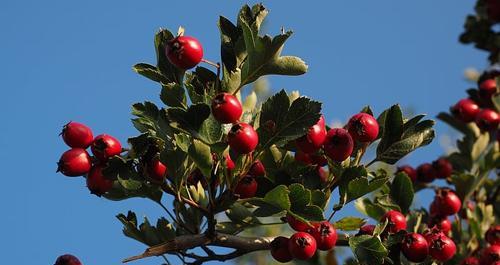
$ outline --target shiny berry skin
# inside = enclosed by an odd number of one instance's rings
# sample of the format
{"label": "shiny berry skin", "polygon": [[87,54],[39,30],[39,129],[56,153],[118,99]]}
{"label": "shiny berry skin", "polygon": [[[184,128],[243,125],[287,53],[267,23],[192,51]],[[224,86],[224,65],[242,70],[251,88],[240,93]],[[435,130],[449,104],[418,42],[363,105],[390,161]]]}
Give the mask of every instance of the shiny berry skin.
{"label": "shiny berry skin", "polygon": [[446,235],[448,235],[452,228],[452,226],[451,222],[448,218],[444,217],[438,217],[440,216],[433,218],[429,224],[430,228],[434,226],[444,233]]}
{"label": "shiny berry skin", "polygon": [[228,153],[225,157],[226,165],[226,167],[229,173],[231,171],[235,168],[235,164],[234,162],[231,158],[229,154]]}
{"label": "shiny berry skin", "polygon": [[487,99],[488,99],[497,92],[497,85],[495,80],[493,79],[487,79],[483,81],[482,81],[480,85],[479,86],[479,94],[482,98]]}
{"label": "shiny berry skin", "polygon": [[408,165],[405,165],[398,167],[397,172],[403,172],[407,174],[410,179],[414,182],[417,180],[417,174],[416,170],[412,167]]}
{"label": "shiny berry skin", "polygon": [[409,261],[414,262],[423,262],[427,257],[429,253],[429,248],[428,243],[424,236],[420,234],[414,233],[408,233],[404,238],[402,244],[402,251],[404,255]]}
{"label": "shiny berry skin", "polygon": [[313,227],[308,229],[307,232],[311,234],[314,238],[316,242],[318,249],[324,251],[331,250],[335,245],[337,241],[338,236],[336,230],[331,223],[327,221],[324,221],[319,223],[314,224]]}
{"label": "shiny berry skin", "polygon": [[436,209],[438,213],[437,214],[441,216],[446,216],[453,215],[459,212],[461,208],[462,204],[460,199],[455,193],[455,192],[447,188],[442,188],[438,190],[437,191],[434,200],[436,204]]}
{"label": "shiny berry skin", "polygon": [[111,189],[113,185],[113,181],[105,177],[102,172],[103,167],[100,165],[95,165],[97,166],[93,166],[87,176],[87,186],[91,193],[97,195],[97,196],[101,196],[107,192]]}
{"label": "shiny berry skin", "polygon": [[258,136],[256,132],[252,126],[246,123],[239,122],[233,125],[228,135],[228,139],[229,145],[233,150],[241,154],[247,154],[253,151],[256,147],[258,143]]}
{"label": "shiny berry skin", "polygon": [[485,235],[486,240],[489,244],[494,245],[500,245],[500,225],[492,225],[487,231]]}
{"label": "shiny berry skin", "polygon": [[479,260],[479,259],[473,256],[469,256],[471,257],[468,257],[461,262],[460,265],[480,265]]}
{"label": "shiny berry skin", "polygon": [[480,264],[483,265],[489,265],[498,264],[495,262],[499,262],[500,260],[500,246],[498,245],[493,245],[489,247],[484,249],[481,253],[480,260]]}
{"label": "shiny berry skin", "polygon": [[456,251],[456,246],[453,240],[441,233],[430,235],[429,242],[429,253],[432,258],[439,261],[446,261],[451,259],[455,255]]}
{"label": "shiny berry skin", "polygon": [[200,63],[203,57],[203,49],[201,44],[196,38],[188,36],[179,36],[171,40],[170,40],[166,46],[166,55],[169,61],[174,65],[179,68],[184,69],[190,69],[194,67],[199,63]]}
{"label": "shiny berry skin", "polygon": [[235,96],[228,93],[219,93],[212,101],[212,113],[215,119],[219,122],[225,124],[230,123],[234,123],[239,120],[243,112],[242,106],[239,100]]}
{"label": "shiny berry skin", "polygon": [[159,182],[163,182],[166,177],[167,173],[167,168],[158,158],[154,158],[149,162],[147,164],[147,170],[149,178],[150,178],[154,181]]}
{"label": "shiny berry skin", "polygon": [[424,163],[417,167],[417,181],[420,182],[425,183],[429,183],[436,179],[436,175],[437,175],[436,171],[432,165],[433,164],[428,163]]}
{"label": "shiny berry skin", "polygon": [[385,215],[381,218],[380,222],[383,223],[388,219],[388,223],[386,229],[389,233],[396,233],[402,230],[405,230],[407,226],[406,219],[406,218],[403,214],[398,211],[392,210],[391,210],[384,214]]}
{"label": "shiny berry skin", "polygon": [[456,103],[451,109],[452,114],[458,119],[461,121],[466,123],[474,121],[475,117],[479,113],[480,109],[479,107],[473,100],[469,99],[462,99]]}
{"label": "shiny berry skin", "polygon": [[308,224],[297,219],[291,215],[287,215],[286,218],[287,222],[292,229],[296,231],[303,232],[307,231],[307,230],[312,227]]}
{"label": "shiny berry skin", "polygon": [[297,139],[296,142],[297,148],[301,151],[305,153],[311,153],[315,152],[319,150],[323,144],[325,140],[327,132],[326,133],[325,123],[323,115],[321,115],[320,118],[316,124],[309,128],[307,134]]}
{"label": "shiny berry skin", "polygon": [[244,176],[239,182],[235,188],[234,193],[239,196],[240,199],[244,199],[254,197],[257,191],[258,184],[254,177],[248,176]]}
{"label": "shiny berry skin", "polygon": [[274,239],[271,243],[271,254],[274,259],[279,262],[284,263],[289,262],[294,259],[293,258],[288,248],[289,240],[289,239],[285,237],[279,236]]}
{"label": "shiny berry skin", "polygon": [[376,226],[375,225],[367,224],[369,225],[365,225],[360,228],[358,234],[356,235],[373,235],[374,231]]}
{"label": "shiny berry skin", "polygon": [[63,153],[58,163],[58,167],[57,172],[61,172],[63,175],[71,177],[80,176],[85,175],[90,169],[92,165],[91,159],[89,155],[85,149],[77,148],[73,148]]}
{"label": "shiny berry skin", "polygon": [[121,153],[122,149],[120,142],[112,136],[105,134],[101,134],[96,137],[93,142],[91,146],[91,150],[94,155],[99,161],[104,162],[110,158]]}
{"label": "shiny berry skin", "polygon": [[482,109],[477,115],[475,120],[476,124],[481,130],[485,131],[489,131],[497,129],[500,122],[500,116],[496,111],[489,109]]}
{"label": "shiny berry skin", "polygon": [[433,162],[432,165],[435,170],[437,179],[438,178],[445,179],[451,177],[451,175],[453,171],[453,167],[451,163],[445,158],[439,158],[439,159]]}
{"label": "shiny berry skin", "polygon": [[82,265],[82,264],[77,257],[74,256],[69,254],[65,254],[58,257],[54,265]]}
{"label": "shiny berry skin", "polygon": [[334,128],[329,130],[326,137],[323,148],[327,156],[331,159],[335,161],[340,162],[346,160],[352,153],[354,146],[354,142],[351,136],[346,129],[339,128]]}
{"label": "shiny berry skin", "polygon": [[64,141],[69,147],[74,148],[81,148],[85,149],[92,144],[93,140],[93,134],[90,128],[83,124],[76,122],[71,121],[64,126],[61,134]]}
{"label": "shiny berry skin", "polygon": [[351,117],[347,125],[347,129],[352,136],[353,140],[361,142],[371,142],[377,139],[379,131],[379,125],[376,119],[372,115],[365,113],[359,113]]}
{"label": "shiny berry skin", "polygon": [[288,243],[288,247],[290,252],[294,258],[301,260],[305,260],[309,259],[314,256],[315,252],[316,252],[317,246],[315,239],[308,233],[304,232],[297,232],[291,236]]}
{"label": "shiny berry skin", "polygon": [[252,164],[248,172],[248,174],[254,177],[263,176],[267,175],[266,174],[266,171],[264,166],[260,160],[255,160]]}

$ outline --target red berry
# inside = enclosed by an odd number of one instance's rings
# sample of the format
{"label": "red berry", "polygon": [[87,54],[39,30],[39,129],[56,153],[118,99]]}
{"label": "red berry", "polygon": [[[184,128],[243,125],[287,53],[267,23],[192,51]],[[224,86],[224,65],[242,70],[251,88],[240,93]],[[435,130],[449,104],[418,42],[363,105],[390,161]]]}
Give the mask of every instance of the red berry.
{"label": "red berry", "polygon": [[74,256],[69,254],[65,254],[58,257],[54,265],[82,265],[82,264],[77,257]]}
{"label": "red berry", "polygon": [[307,230],[312,227],[308,224],[297,219],[291,215],[288,214],[286,217],[287,222],[290,226],[290,227],[296,231],[303,232],[307,231]]}
{"label": "red berry", "polygon": [[317,247],[315,239],[308,233],[304,232],[297,232],[289,238],[288,247],[290,252],[294,258],[301,260],[305,260],[309,259],[313,257],[316,251]]}
{"label": "red berry", "polygon": [[406,218],[403,214],[398,211],[394,210],[391,210],[384,214],[385,215],[381,218],[380,222],[383,223],[388,219],[388,223],[386,229],[389,233],[396,233],[402,230],[405,230],[407,226],[406,219]]}
{"label": "red berry", "polygon": [[490,265],[497,264],[494,262],[499,262],[500,260],[500,246],[498,245],[493,245],[489,247],[484,249],[481,253],[480,262],[481,265]]}
{"label": "red berry", "polygon": [[402,244],[402,251],[405,256],[409,261],[414,262],[423,262],[427,257],[429,253],[429,248],[427,240],[421,234],[413,233],[408,233],[404,238]]}
{"label": "red berry", "polygon": [[167,174],[167,168],[158,158],[154,158],[154,159],[147,163],[147,170],[149,178],[157,182],[163,182]]}
{"label": "red berry", "polygon": [[479,265],[480,263],[479,264],[479,259],[473,256],[470,256],[468,257],[461,262],[460,265]]}
{"label": "red berry", "polygon": [[328,183],[329,179],[329,172],[324,169],[323,167],[317,166],[316,168],[316,172],[318,176],[321,183],[324,184]]}
{"label": "red berry", "polygon": [[101,196],[107,192],[111,189],[113,185],[113,181],[105,177],[102,172],[103,167],[100,165],[95,165],[97,166],[93,166],[89,173],[87,177],[87,186],[91,193],[97,195],[97,196]]}
{"label": "red berry", "polygon": [[477,115],[475,120],[476,124],[481,130],[485,131],[489,131],[497,129],[500,122],[500,116],[496,111],[489,109],[482,109]]}
{"label": "red berry", "polygon": [[369,225],[365,225],[360,228],[358,234],[356,235],[373,235],[374,231],[376,226],[375,225],[367,224]]}
{"label": "red berry", "polygon": [[90,157],[86,150],[79,148],[75,148],[67,151],[63,153],[58,163],[58,167],[57,172],[60,172],[66,176],[70,176],[71,177],[85,175],[90,169],[92,165],[92,162]]}
{"label": "red berry", "polygon": [[445,235],[439,228],[435,227],[430,227],[432,228],[428,228],[424,231],[423,236],[425,237],[429,244],[430,244],[432,237],[436,236],[437,235],[441,235],[445,236]]}
{"label": "red berry", "polygon": [[322,155],[312,154],[310,156],[312,163],[313,164],[315,164],[321,167],[326,166],[328,163],[328,161],[325,156]]}
{"label": "red berry", "polygon": [[432,165],[434,168],[436,173],[436,177],[438,178],[445,179],[451,177],[452,171],[453,171],[453,167],[451,163],[445,158],[439,158],[438,160],[434,161]]}
{"label": "red berry", "polygon": [[487,242],[492,245],[500,245],[500,225],[494,225],[490,227],[486,233],[485,237]]}
{"label": "red berry", "polygon": [[255,160],[252,164],[249,170],[248,174],[254,177],[263,176],[267,175],[266,174],[266,171],[264,166],[260,160]]}
{"label": "red berry", "polygon": [[279,262],[283,263],[290,262],[293,258],[288,248],[289,240],[289,239],[285,237],[279,236],[274,239],[271,243],[271,254],[274,259]]}
{"label": "red berry", "polygon": [[233,125],[228,135],[228,139],[229,145],[232,149],[241,154],[247,154],[253,151],[256,147],[258,143],[258,136],[256,132],[252,126],[246,123],[239,122]]}
{"label": "red berry", "polygon": [[308,129],[307,134],[297,139],[296,142],[298,149],[305,153],[311,153],[315,152],[319,150],[323,144],[325,140],[327,132],[326,131],[324,117],[321,115],[317,123]]}
{"label": "red berry", "polygon": [[340,128],[335,128],[328,131],[323,147],[327,156],[331,159],[335,161],[340,162],[346,160],[352,153],[354,147],[354,143],[352,138],[348,131],[344,129]]}
{"label": "red berry", "polygon": [[225,157],[226,165],[228,172],[232,171],[235,167],[235,163],[234,162],[231,158],[229,154],[228,153]]}
{"label": "red berry", "polygon": [[93,134],[90,128],[83,124],[75,122],[68,122],[63,128],[61,134],[64,141],[67,145],[73,148],[81,148],[86,149],[93,141]]}
{"label": "red berry", "polygon": [[442,188],[436,191],[436,195],[434,199],[436,208],[439,216],[446,216],[453,215],[459,212],[461,208],[462,204],[460,198],[450,189],[446,188]]}
{"label": "red berry", "polygon": [[234,95],[227,93],[220,93],[213,99],[212,104],[212,113],[216,120],[222,123],[234,123],[241,117],[243,110],[242,106],[238,99]]}
{"label": "red berry", "polygon": [[312,160],[311,155],[304,153],[300,151],[296,151],[294,156],[295,160],[302,163],[306,165],[310,165],[312,164]]}
{"label": "red berry", "polygon": [[420,182],[425,183],[429,183],[433,181],[436,177],[437,174],[436,171],[433,166],[429,163],[424,163],[417,167],[417,180]]}
{"label": "red berry", "polygon": [[195,67],[199,63],[200,63],[203,57],[203,49],[201,43],[195,38],[188,36],[179,36],[171,40],[170,40],[166,46],[166,55],[169,61],[174,65],[179,68],[184,69],[189,69]]}
{"label": "red berry", "polygon": [[497,92],[497,89],[496,80],[492,79],[486,79],[488,80],[484,80],[479,86],[479,94],[482,98],[487,99],[488,99]]}
{"label": "red berry", "polygon": [[472,100],[470,99],[462,99],[456,103],[451,109],[452,114],[458,119],[466,123],[473,121],[480,110],[479,106]]}
{"label": "red berry", "polygon": [[92,143],[91,150],[95,157],[100,161],[105,162],[110,158],[121,153],[122,149],[120,142],[112,136],[105,134],[101,134],[96,137]]}
{"label": "red berry", "polygon": [[430,236],[429,248],[429,252],[432,258],[439,261],[446,261],[451,259],[455,255],[456,251],[456,246],[453,240],[441,233]]}
{"label": "red berry", "polygon": [[435,226],[445,234],[448,235],[452,228],[452,225],[449,219],[445,217],[434,217],[436,218],[432,218],[430,223],[429,226],[431,227]]}
{"label": "red berry", "polygon": [[248,176],[246,176],[241,179],[235,188],[234,193],[239,196],[240,199],[244,199],[254,197],[256,193],[258,185],[258,184],[254,177]]}
{"label": "red berry", "polygon": [[365,113],[359,113],[351,117],[347,125],[347,129],[352,136],[353,140],[361,142],[371,142],[377,139],[379,131],[379,126],[377,121],[372,115]]}
{"label": "red berry", "polygon": [[479,260],[479,259],[473,256],[469,256],[471,257],[468,257],[461,262],[460,265],[480,265]]}
{"label": "red berry", "polygon": [[338,236],[335,228],[328,221],[324,221],[319,223],[314,224],[313,228],[309,228],[307,231],[313,236],[317,244],[317,248],[324,251],[331,250],[335,246]]}
{"label": "red berry", "polygon": [[403,172],[407,174],[410,179],[414,182],[417,180],[417,174],[416,170],[412,167],[408,165],[406,165],[398,167],[397,172]]}

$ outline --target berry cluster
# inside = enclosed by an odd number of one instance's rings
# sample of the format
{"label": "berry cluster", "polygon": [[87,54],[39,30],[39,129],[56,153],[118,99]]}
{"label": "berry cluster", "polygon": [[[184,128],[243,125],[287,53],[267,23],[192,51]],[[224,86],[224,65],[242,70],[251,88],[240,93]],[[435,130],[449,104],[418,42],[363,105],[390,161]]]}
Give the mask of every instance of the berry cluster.
{"label": "berry cluster", "polygon": [[403,172],[407,174],[414,183],[429,183],[437,179],[449,179],[453,172],[453,166],[448,159],[443,157],[436,160],[431,163],[424,163],[420,165],[415,169],[409,165],[404,165],[397,168],[397,172]]}
{"label": "berry cluster", "polygon": [[337,234],[336,230],[330,222],[326,221],[308,224],[296,219],[292,215],[287,215],[286,219],[291,228],[297,231],[289,238],[281,236],[275,238],[271,243],[271,254],[276,261],[284,263],[292,261],[293,259],[304,260],[312,258],[315,254],[317,250],[327,251],[333,249],[337,241]]}

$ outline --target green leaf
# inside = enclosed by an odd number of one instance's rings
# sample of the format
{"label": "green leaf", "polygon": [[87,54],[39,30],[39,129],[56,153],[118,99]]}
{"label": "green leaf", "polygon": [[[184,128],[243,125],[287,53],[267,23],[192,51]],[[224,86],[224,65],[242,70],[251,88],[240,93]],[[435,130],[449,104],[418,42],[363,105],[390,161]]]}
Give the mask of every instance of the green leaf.
{"label": "green leaf", "polygon": [[168,175],[173,181],[176,187],[179,187],[179,185],[185,176],[187,171],[186,167],[186,163],[188,155],[183,151],[178,148],[173,150],[165,150],[160,153],[160,160],[168,169]]}
{"label": "green leaf", "polygon": [[258,208],[253,212],[254,216],[259,217],[267,217],[275,215],[280,213],[284,211],[282,208],[278,207],[275,206],[265,202],[257,203],[252,202],[252,204],[258,204],[259,208]]}
{"label": "green leaf", "polygon": [[292,212],[296,215],[294,216],[299,216],[300,218],[305,220],[308,221],[315,221],[317,222],[325,220],[325,219],[322,208],[319,207],[315,205],[304,206],[306,207],[300,209],[296,209]]}
{"label": "green leaf", "polygon": [[370,217],[377,221],[379,221],[386,211],[385,208],[377,204],[374,204],[370,199],[366,198],[362,199],[360,199],[356,200],[355,205],[356,209],[362,214]]}
{"label": "green leaf", "polygon": [[175,238],[176,235],[175,230],[172,224],[168,222],[165,218],[161,217],[163,218],[158,219],[156,226],[156,227],[158,234],[157,234],[160,238],[162,242],[166,242]]}
{"label": "green leaf", "polygon": [[213,116],[209,116],[202,124],[200,130],[199,128],[199,133],[198,137],[205,142],[212,145],[219,143],[222,139],[223,135],[223,130],[221,125],[218,121],[217,122]]}
{"label": "green leaf", "polygon": [[387,257],[388,253],[387,249],[384,246],[378,237],[374,237],[367,235],[360,235],[362,236],[357,236],[349,238],[349,245],[358,260],[363,264],[382,264],[385,257]]}
{"label": "green leaf", "polygon": [[365,166],[349,167],[344,171],[340,179],[339,187],[340,203],[342,205],[359,198],[371,192],[376,190],[382,186],[388,181],[388,177],[382,174],[369,179]]}
{"label": "green leaf", "polygon": [[305,207],[310,203],[311,199],[311,192],[310,190],[306,190],[303,185],[299,184],[293,184],[288,187],[290,191],[289,195],[291,206],[292,211],[294,211],[297,209],[301,209]]}
{"label": "green leaf", "polygon": [[345,217],[338,221],[333,224],[335,228],[340,230],[347,231],[353,231],[357,230],[361,227],[366,223],[366,220],[362,218],[354,217]]}
{"label": "green leaf", "polygon": [[200,103],[192,105],[186,110],[179,108],[170,108],[167,110],[168,116],[172,122],[172,127],[182,130],[190,134],[196,138],[200,138],[198,131],[199,131],[203,123],[210,115],[210,107],[205,104]]}
{"label": "green leaf", "polygon": [[283,210],[290,210],[291,206],[291,204],[289,196],[288,196],[290,191],[288,189],[285,185],[280,185],[275,188],[267,193],[263,199],[263,201],[274,206]]}
{"label": "green leaf", "polygon": [[132,106],[132,115],[136,116],[137,118],[131,120],[135,128],[142,133],[148,133],[152,136],[155,136],[162,139],[164,142],[165,148],[173,148],[172,141],[173,143],[174,133],[173,128],[169,125],[169,121],[166,114],[166,111],[163,109],[160,110],[156,105],[150,102],[146,102],[142,103],[137,103]]}
{"label": "green leaf", "polygon": [[452,183],[454,184],[456,193],[460,198],[462,200],[464,199],[466,195],[470,193],[473,188],[474,188],[476,180],[475,176],[468,174],[457,174],[452,176]]}
{"label": "green leaf", "polygon": [[466,124],[458,120],[448,113],[446,112],[440,112],[436,117],[450,126],[465,135],[473,135],[475,134],[473,130]]}
{"label": "green leaf", "polygon": [[187,109],[186,100],[186,96],[184,88],[180,85],[176,83],[170,83],[166,84],[163,84],[160,96],[160,98],[165,105],[172,107],[177,107],[185,109]]}
{"label": "green leaf", "polygon": [[212,164],[213,164],[212,155],[210,149],[210,147],[198,140],[194,139],[188,150],[188,153],[190,157],[194,162],[198,168],[202,172],[204,176],[211,176]]}
{"label": "green leaf", "polygon": [[390,108],[389,108],[385,116],[384,129],[382,137],[380,142],[377,147],[377,154],[382,153],[394,143],[400,140],[403,133],[403,117],[401,109],[398,105],[394,105]]}
{"label": "green leaf", "polygon": [[413,185],[411,179],[404,173],[397,173],[391,185],[390,194],[391,199],[400,206],[403,213],[407,213],[411,205],[413,200],[414,192]]}
{"label": "green leaf", "polygon": [[225,91],[233,92],[240,86],[241,80],[241,70],[239,68],[244,61],[247,55],[244,39],[243,38],[242,29],[238,27],[226,18],[221,16],[219,19],[218,25],[220,30],[221,38],[221,50],[223,81],[223,86]]}
{"label": "green leaf", "polygon": [[153,81],[160,83],[168,83],[168,79],[158,70],[156,66],[154,66],[144,63],[139,63],[133,66],[133,70],[137,73]]}
{"label": "green leaf", "polygon": [[157,62],[157,68],[168,81],[163,83],[169,83],[174,82],[178,84],[182,84],[184,74],[185,70],[178,68],[172,64],[170,62],[167,58],[166,53],[166,46],[169,41],[174,38],[174,35],[169,31],[165,29],[161,29],[155,36],[154,40],[156,52]]}
{"label": "green leaf", "polygon": [[260,224],[260,221],[253,214],[250,210],[239,203],[234,203],[226,212],[226,214],[230,220],[234,222],[235,223],[240,224],[253,225]]}
{"label": "green leaf", "polygon": [[312,205],[316,205],[323,209],[325,208],[328,201],[327,194],[326,196],[325,192],[318,190],[313,190],[311,194],[311,203]]}

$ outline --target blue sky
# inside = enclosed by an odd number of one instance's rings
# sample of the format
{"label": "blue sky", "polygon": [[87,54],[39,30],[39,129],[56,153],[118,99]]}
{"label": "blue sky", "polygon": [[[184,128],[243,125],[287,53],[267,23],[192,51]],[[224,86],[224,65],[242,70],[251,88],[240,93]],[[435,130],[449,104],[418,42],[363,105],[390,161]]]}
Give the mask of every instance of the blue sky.
{"label": "blue sky", "polygon": [[[120,223],[114,218],[115,214],[132,209],[140,216],[156,217],[162,212],[156,205],[138,199],[115,203],[89,195],[82,178],[67,178],[55,173],[56,162],[66,147],[58,136],[62,125],[71,119],[90,125],[96,134],[105,132],[114,135],[123,141],[137,134],[130,122],[130,104],[147,100],[157,101],[158,86],[132,72],[131,66],[139,61],[154,62],[153,35],[158,28],[165,27],[175,31],[179,25],[184,26],[188,35],[195,35],[204,45],[206,59],[218,61],[219,39],[216,23],[219,14],[234,19],[243,1],[67,1],[57,0],[47,1],[5,1],[0,9],[0,89],[2,97],[3,120],[0,124],[0,163],[2,167],[2,189],[0,200],[2,234],[0,241],[2,252],[1,264],[51,264],[59,254],[69,252],[78,255],[85,264],[118,264],[122,258],[143,251],[143,246],[122,236]],[[283,53],[301,56],[309,65],[309,73],[300,77],[272,77],[271,82],[273,89],[299,90],[304,94],[324,102],[324,112],[328,121],[336,119],[344,120],[369,103],[377,113],[394,103],[434,116],[464,96],[469,85],[461,76],[465,68],[471,66],[481,69],[486,66],[485,54],[457,42],[465,16],[472,10],[472,1],[441,0],[401,1],[366,1],[285,1],[263,2],[270,10],[268,29],[270,33],[277,33],[282,25],[295,31]],[[428,147],[417,152],[405,161],[413,164],[433,160],[443,152],[437,141]],[[438,135],[453,133],[447,127],[437,124]],[[134,263],[138,265],[159,264],[160,260],[151,259]]]}

